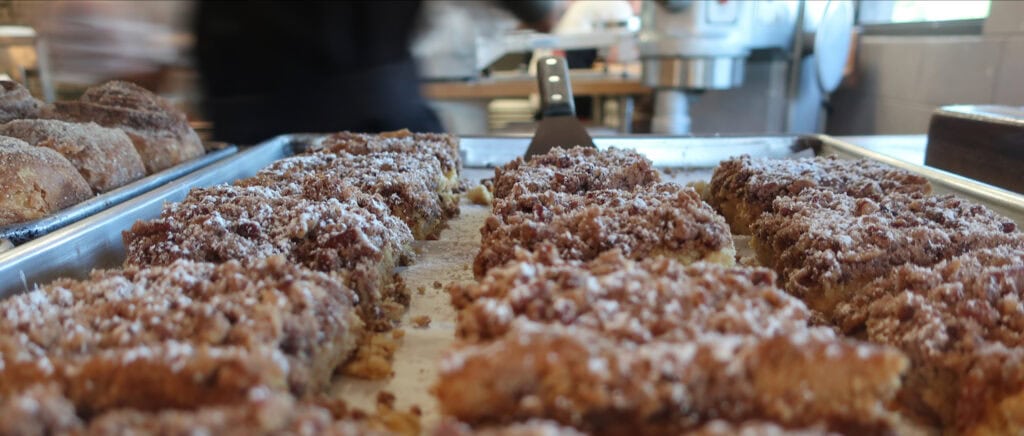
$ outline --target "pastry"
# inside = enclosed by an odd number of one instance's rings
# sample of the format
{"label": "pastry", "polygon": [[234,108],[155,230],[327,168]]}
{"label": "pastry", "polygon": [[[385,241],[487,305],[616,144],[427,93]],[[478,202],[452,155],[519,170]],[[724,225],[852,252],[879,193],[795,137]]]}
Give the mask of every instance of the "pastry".
{"label": "pastry", "polygon": [[945,426],[968,434],[973,427],[985,428],[991,433],[1012,434],[1024,431],[1020,406],[1024,395],[1024,308],[1024,248],[1000,247],[969,252],[931,267],[904,265],[868,285],[862,293],[863,297],[843,305],[838,312],[837,324],[850,333],[859,334],[871,341],[898,347],[911,358],[904,397],[911,408]]}
{"label": "pastry", "polygon": [[367,324],[375,330],[388,329],[400,315],[410,297],[393,272],[396,266],[408,263],[412,258],[412,235],[404,223],[392,216],[380,196],[363,194],[350,189],[341,190],[338,199],[314,201],[300,197],[283,195],[272,189],[254,186],[244,187],[222,185],[213,187],[195,189],[181,202],[166,205],[159,219],[137,222],[123,234],[127,254],[126,265],[164,265],[179,259],[218,263],[236,259],[247,263],[274,255],[284,255],[291,262],[317,270],[338,272],[346,284],[359,293],[359,310]]}
{"label": "pastry", "polygon": [[704,261],[733,265],[735,252],[728,226],[691,188],[666,183],[637,188],[631,191],[609,189],[591,191],[581,194],[556,192],[534,193],[525,190],[523,186],[518,186],[493,205],[494,215],[487,218],[482,229],[481,250],[474,262],[474,273],[478,279],[489,269],[512,259],[517,246],[531,251],[538,243],[553,243],[565,259],[590,260],[611,249],[620,249],[626,257],[636,259],[660,255],[674,258],[684,263]]}
{"label": "pastry", "polygon": [[933,196],[890,194],[878,200],[854,197],[826,190],[806,189],[796,196],[778,197],[773,204],[774,212],[766,213],[753,223],[751,243],[760,264],[776,270],[785,289],[803,300],[812,308],[830,317],[837,304],[854,298],[867,283],[906,263],[929,266],[971,250],[1009,245],[1024,247],[1024,235],[1017,231],[1014,223],[982,206],[951,196]]}
{"label": "pastry", "polygon": [[298,395],[326,388],[336,368],[352,353],[363,334],[363,325],[354,311],[355,295],[333,276],[290,265],[280,256],[245,265],[233,261],[218,265],[180,261],[161,267],[97,271],[84,281],[63,279],[24,294],[16,295],[0,302],[0,335],[4,336],[0,344],[0,393],[15,392],[37,383],[58,382],[79,411],[89,414],[120,407],[154,410],[166,407],[185,408],[236,401],[256,386],[290,390]]}
{"label": "pastry", "polygon": [[202,143],[183,113],[158,96],[143,88],[127,82],[112,81],[88,89],[78,100],[57,102],[44,113],[44,117],[77,122],[94,122],[105,127],[121,129],[129,136],[142,159],[148,172],[154,173],[205,154]]}
{"label": "pastry", "polygon": [[750,335],[767,337],[806,331],[811,315],[803,303],[775,287],[775,274],[764,268],[730,268],[708,263],[685,266],[670,258],[650,258],[639,261],[628,260],[616,249],[587,262],[561,260],[553,246],[541,246],[533,253],[518,251],[516,260],[502,267],[493,268],[479,283],[456,285],[449,288],[454,304],[464,309],[459,313],[457,334],[464,339],[489,340],[503,335],[516,317],[526,317],[534,321],[577,326],[599,331],[606,337],[640,343],[661,340],[685,341],[708,332]]}
{"label": "pastry", "polygon": [[894,350],[814,334],[784,335],[766,339],[742,335],[707,334],[684,342],[654,342],[630,346],[583,328],[518,321],[504,336],[492,342],[455,349],[442,361],[440,379],[434,390],[444,413],[474,425],[507,423],[531,418],[550,419],[596,434],[677,434],[717,418],[735,421],[762,419],[793,427],[827,423],[832,431],[876,432],[888,427],[891,416],[883,407],[896,394],[907,359]]}
{"label": "pastry", "polygon": [[541,193],[549,191],[577,194],[582,194],[592,190],[619,189],[631,190],[636,187],[651,185],[660,181],[660,174],[653,167],[651,161],[638,153],[630,150],[610,149],[605,151],[584,147],[575,147],[568,150],[556,147],[546,154],[532,157],[528,162],[518,157],[510,163],[495,169],[493,194],[496,199],[504,198],[511,194],[514,186],[519,185],[524,192]]}
{"label": "pastry", "polygon": [[312,147],[310,151],[317,152],[344,153],[362,155],[384,152],[394,152],[424,157],[431,156],[436,159],[445,181],[444,186],[450,190],[456,190],[459,186],[462,166],[458,138],[448,134],[424,133],[413,133],[404,129],[399,131],[385,132],[376,135],[362,133],[340,132],[328,136]]}
{"label": "pastry", "polygon": [[8,225],[41,218],[90,198],[93,194],[88,184],[69,161],[52,149],[32,146],[19,139],[0,136],[0,225]]}
{"label": "pastry", "polygon": [[869,198],[877,200],[890,193],[921,194],[931,193],[930,183],[921,176],[868,159],[844,160],[833,157],[824,157],[793,159],[759,159],[742,156],[721,162],[715,170],[710,183],[707,187],[707,201],[722,213],[735,234],[751,234],[750,226],[764,212],[772,210],[772,202],[776,197],[797,195],[804,189],[813,188],[846,194],[856,198]]}
{"label": "pastry", "polygon": [[146,172],[141,158],[126,134],[121,130],[102,127],[94,123],[71,123],[55,120],[31,119],[29,120],[14,120],[0,126],[0,135],[18,138],[32,145],[49,148],[58,152],[70,161],[89,184],[94,192],[99,193],[105,192],[121,186],[145,176]]}
{"label": "pastry", "polygon": [[17,82],[6,80],[0,80],[0,123],[5,123],[12,120],[21,119],[28,119],[38,117],[43,106],[42,102],[34,98],[26,88]]}
{"label": "pastry", "polygon": [[256,176],[236,182],[238,186],[261,186],[274,189],[285,195],[300,195],[311,200],[319,201],[334,198],[338,190],[353,189],[363,192],[380,194],[392,213],[406,223],[416,239],[436,239],[444,227],[447,218],[458,214],[458,197],[450,190],[439,185],[437,180],[441,175],[440,171],[426,160],[412,155],[390,152],[381,152],[365,155],[319,153],[311,155],[295,156],[281,160],[258,172]]}

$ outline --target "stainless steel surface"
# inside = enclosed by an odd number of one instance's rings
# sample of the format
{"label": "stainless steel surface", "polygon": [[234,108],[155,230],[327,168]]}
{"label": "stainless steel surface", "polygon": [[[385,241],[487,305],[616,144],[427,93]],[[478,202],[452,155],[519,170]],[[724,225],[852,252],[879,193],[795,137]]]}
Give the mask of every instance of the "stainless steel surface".
{"label": "stainless steel surface", "polygon": [[[164,202],[181,200],[191,188],[222,183],[249,176],[275,160],[289,156],[298,148],[313,143],[319,137],[311,135],[286,135],[238,153],[136,198],[6,252],[0,253],[0,298],[59,277],[83,277],[93,268],[116,267],[122,262],[124,254],[120,232],[129,228],[136,220],[158,216]],[[942,171],[902,161],[823,135],[806,136],[748,137],[714,137],[710,138],[639,136],[593,138],[599,149],[614,147],[634,149],[646,155],[659,167],[690,169],[710,169],[723,159],[742,154],[772,158],[819,155],[836,155],[848,158],[869,158],[923,175],[931,181],[937,193],[953,193],[988,206],[1022,225],[1024,221],[1024,196],[1016,194]],[[463,137],[460,144],[465,166],[469,168],[490,167],[506,163],[522,155],[531,140],[529,136],[516,137]]]}
{"label": "stainless steel surface", "polygon": [[568,64],[565,58],[558,56],[541,57],[536,61],[537,79],[541,105],[540,109],[541,115],[536,131],[525,153],[525,158],[548,153],[554,146],[580,146],[593,147],[593,141],[576,115],[571,83],[568,74]]}
{"label": "stainless steel surface", "polygon": [[[797,136],[743,137],[679,137],[635,135],[633,136],[610,136],[593,138],[595,145],[601,150],[613,147],[637,150],[652,160],[657,167],[672,168],[710,168],[728,157],[744,154],[774,158],[792,157],[796,153],[809,156],[811,151],[802,151],[795,149]],[[465,167],[492,167],[504,164],[522,155],[530,141],[530,136],[514,137],[478,137],[469,136],[461,138],[460,147]]]}
{"label": "stainless steel surface", "polygon": [[124,256],[121,232],[130,228],[136,220],[158,217],[164,202],[180,201],[191,188],[226,182],[249,176],[273,161],[293,154],[295,144],[300,143],[304,135],[283,136],[234,154],[137,197],[0,254],[0,299],[61,277],[83,278],[94,268],[108,268],[120,266]]}
{"label": "stainless steel surface", "polygon": [[734,88],[743,84],[745,57],[695,57],[693,58],[648,58],[643,61],[643,80],[646,85],[658,88],[685,89],[700,89],[721,90]]}
{"label": "stainless steel surface", "polygon": [[0,227],[0,239],[8,239],[12,244],[18,245],[95,214],[106,209],[158,187],[237,152],[237,147],[232,146],[211,151],[203,156],[175,166],[133,182],[108,192],[97,195],[90,199],[46,217],[31,221]]}

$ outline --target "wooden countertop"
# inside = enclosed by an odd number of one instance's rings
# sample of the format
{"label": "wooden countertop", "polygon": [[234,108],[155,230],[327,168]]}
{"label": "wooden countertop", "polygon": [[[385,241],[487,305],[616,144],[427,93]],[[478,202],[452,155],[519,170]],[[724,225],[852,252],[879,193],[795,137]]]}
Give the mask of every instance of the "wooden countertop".
{"label": "wooden countertop", "polygon": [[[420,88],[426,98],[437,100],[465,100],[526,97],[537,90],[536,78],[524,76],[520,78],[485,78],[469,81],[424,82]],[[570,75],[574,96],[594,95],[609,96],[643,95],[651,93],[651,88],[644,85],[639,78],[608,75],[588,75]]]}

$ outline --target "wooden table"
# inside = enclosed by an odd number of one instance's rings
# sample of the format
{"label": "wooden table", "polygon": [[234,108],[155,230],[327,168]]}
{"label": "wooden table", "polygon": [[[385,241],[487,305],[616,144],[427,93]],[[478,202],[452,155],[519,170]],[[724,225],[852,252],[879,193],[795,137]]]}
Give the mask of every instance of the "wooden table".
{"label": "wooden table", "polygon": [[[537,92],[536,79],[528,76],[514,78],[486,78],[470,81],[425,82],[420,86],[423,93],[428,99],[443,100],[463,100],[509,98],[522,98]],[[637,78],[616,76],[586,74],[588,75],[570,75],[574,96],[632,96],[649,94],[652,90]]]}
{"label": "wooden table", "polygon": [[[526,98],[537,92],[536,79],[526,74],[512,77],[491,77],[468,81],[423,82],[421,90],[425,97],[432,100],[488,100],[502,98]],[[619,99],[620,108],[619,121],[620,133],[630,133],[634,106],[634,96],[651,94],[653,89],[643,84],[638,77],[624,77],[620,75],[587,73],[569,74],[574,96],[614,97]]]}

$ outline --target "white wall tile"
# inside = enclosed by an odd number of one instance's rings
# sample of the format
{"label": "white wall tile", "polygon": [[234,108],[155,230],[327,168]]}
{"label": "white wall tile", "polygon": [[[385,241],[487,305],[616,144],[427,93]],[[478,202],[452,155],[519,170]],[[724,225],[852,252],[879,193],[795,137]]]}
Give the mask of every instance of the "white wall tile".
{"label": "white wall tile", "polygon": [[[1002,52],[1002,40],[986,40],[979,37],[929,37],[924,45],[923,58],[915,101],[937,105],[956,104],[978,104],[991,102],[996,72]],[[884,74],[892,74],[897,72],[896,68],[886,67]]]}
{"label": "white wall tile", "polygon": [[926,134],[931,115],[935,107],[926,104],[881,98],[876,101],[874,117],[874,125],[875,131],[871,134]]}
{"label": "white wall tile", "polygon": [[1024,34],[1024,2],[1018,1],[1001,0],[991,1],[989,17],[985,20],[983,31],[986,35],[1004,34]]}
{"label": "white wall tile", "polygon": [[869,90],[873,94],[892,98],[907,99],[913,99],[917,90],[923,56],[923,46],[920,42],[903,37],[877,37],[867,36],[862,39],[859,49],[858,58],[858,71],[861,75],[861,89]]}
{"label": "white wall tile", "polygon": [[1024,104],[1024,36],[1005,40],[999,67],[997,71],[993,93],[992,101],[997,104],[1012,105],[1020,106]]}

